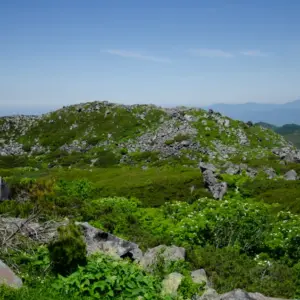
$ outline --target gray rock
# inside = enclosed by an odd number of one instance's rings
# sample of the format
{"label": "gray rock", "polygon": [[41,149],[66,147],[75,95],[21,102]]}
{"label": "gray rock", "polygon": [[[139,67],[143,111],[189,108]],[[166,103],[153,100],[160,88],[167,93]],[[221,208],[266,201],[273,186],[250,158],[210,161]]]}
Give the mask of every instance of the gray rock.
{"label": "gray rock", "polygon": [[216,291],[212,289],[209,289],[204,292],[202,296],[198,296],[194,299],[197,300],[283,300],[285,299],[277,298],[267,297],[259,293],[248,293],[240,289],[237,289],[221,295],[218,295]]}
{"label": "gray rock", "polygon": [[140,262],[141,266],[146,269],[150,271],[154,268],[157,263],[159,259],[162,259],[164,264],[168,264],[169,262],[181,260],[185,260],[185,258],[186,252],[184,248],[175,246],[171,246],[159,245],[159,246],[147,250]]}
{"label": "gray rock", "polygon": [[218,294],[214,289],[210,288],[209,288],[204,291],[204,293],[200,296],[198,296],[194,297],[194,300],[217,300],[219,295]]}
{"label": "gray rock", "polygon": [[276,177],[277,175],[274,169],[272,168],[268,168],[263,171],[267,174],[267,175],[269,179],[272,179]]}
{"label": "gray rock", "polygon": [[211,187],[217,184],[218,181],[217,180],[213,172],[213,171],[206,169],[208,170],[206,170],[201,174],[203,174],[203,178],[205,186],[210,189],[210,187]]}
{"label": "gray rock", "polygon": [[226,193],[228,189],[227,184],[226,182],[221,182],[209,187],[210,190],[214,198],[215,199],[219,200],[223,199],[223,198]]}
{"label": "gray rock", "polygon": [[249,177],[254,178],[257,174],[258,173],[256,169],[250,168],[248,167],[246,171],[246,173]]}
{"label": "gray rock", "polygon": [[108,253],[112,255],[116,255],[122,258],[128,257],[136,261],[140,261],[143,255],[142,251],[139,249],[138,245],[132,242],[124,240],[113,235],[109,233],[105,232],[90,225],[88,223],[76,222],[76,224],[80,226],[83,230],[87,247],[88,255],[99,251]]}
{"label": "gray rock", "polygon": [[285,172],[284,178],[287,180],[295,180],[297,179],[297,175],[296,171],[292,170],[288,171],[286,174]]}
{"label": "gray rock", "polygon": [[209,170],[213,172],[215,172],[217,169],[214,165],[210,163],[200,162],[199,165],[199,167],[201,170],[203,172],[207,170]]}
{"label": "gray rock", "polygon": [[191,272],[191,277],[194,283],[199,283],[197,284],[203,283],[207,284],[208,281],[206,273],[204,269],[201,269],[197,270]]}
{"label": "gray rock", "polygon": [[166,276],[162,283],[162,295],[165,296],[169,295],[175,297],[177,296],[177,292],[180,285],[184,277],[182,274],[174,272]]}
{"label": "gray rock", "polygon": [[299,163],[300,161],[300,150],[296,150],[293,146],[287,146],[289,147],[277,148],[273,149],[272,151],[275,155],[279,156],[280,159],[285,161],[288,162],[294,162]]}
{"label": "gray rock", "polygon": [[0,285],[3,284],[14,288],[18,288],[22,287],[22,281],[4,262],[0,260]]}
{"label": "gray rock", "polygon": [[214,165],[201,162],[200,162],[199,166],[202,171],[204,184],[207,189],[211,192],[214,198],[219,200],[223,198],[223,197],[227,191],[227,183],[225,182],[218,182],[218,181],[214,173],[215,170],[216,172],[216,168]]}
{"label": "gray rock", "polygon": [[183,140],[181,143],[182,146],[187,147],[191,144],[191,141],[187,140]]}
{"label": "gray rock", "polygon": [[226,175],[227,174],[234,175],[239,173],[240,171],[240,170],[239,166],[232,166],[228,168],[225,170]]}
{"label": "gray rock", "polygon": [[222,300],[280,300],[279,298],[275,298],[267,297],[259,293],[248,293],[242,290],[238,289],[227,293],[223,294],[219,296],[215,299]]}
{"label": "gray rock", "polygon": [[194,116],[185,114],[184,117],[185,120],[189,122],[197,121],[195,120],[196,118]]}

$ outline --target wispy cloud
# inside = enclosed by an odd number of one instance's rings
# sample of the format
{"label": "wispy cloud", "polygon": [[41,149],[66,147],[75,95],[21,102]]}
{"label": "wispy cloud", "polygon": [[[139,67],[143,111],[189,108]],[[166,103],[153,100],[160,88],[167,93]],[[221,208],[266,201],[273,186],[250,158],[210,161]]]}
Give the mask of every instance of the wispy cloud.
{"label": "wispy cloud", "polygon": [[136,59],[141,60],[145,60],[160,63],[171,63],[171,61],[169,58],[165,58],[153,56],[146,55],[136,52],[127,51],[121,50],[107,50],[103,52],[105,52],[112,55],[120,56],[120,57]]}
{"label": "wispy cloud", "polygon": [[188,52],[190,55],[202,57],[207,57],[214,58],[218,57],[223,58],[230,58],[234,56],[232,53],[217,49],[199,48],[195,48],[197,49],[189,49]]}
{"label": "wispy cloud", "polygon": [[268,56],[267,53],[262,52],[259,50],[249,50],[245,51],[241,51],[240,53],[245,56],[260,57],[264,57]]}

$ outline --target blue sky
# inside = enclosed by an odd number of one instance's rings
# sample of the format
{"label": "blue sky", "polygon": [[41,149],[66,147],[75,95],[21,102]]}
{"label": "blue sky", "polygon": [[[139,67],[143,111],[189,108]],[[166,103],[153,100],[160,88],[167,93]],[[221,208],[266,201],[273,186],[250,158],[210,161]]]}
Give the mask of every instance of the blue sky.
{"label": "blue sky", "polygon": [[150,103],[169,106],[174,105],[200,106],[218,102],[235,103],[252,101],[280,103],[300,98],[300,20],[299,16],[300,1],[296,0],[235,0],[185,0],[154,0],[150,1],[114,0],[80,0],[0,0],[0,109],[4,111],[13,109],[18,112],[26,110],[40,111],[69,104],[95,100],[106,100],[123,103]]}

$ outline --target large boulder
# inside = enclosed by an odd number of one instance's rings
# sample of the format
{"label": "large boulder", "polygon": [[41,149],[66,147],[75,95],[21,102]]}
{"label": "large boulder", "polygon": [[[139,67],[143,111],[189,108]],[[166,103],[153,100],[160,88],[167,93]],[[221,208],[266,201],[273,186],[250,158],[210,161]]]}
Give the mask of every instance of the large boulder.
{"label": "large boulder", "polygon": [[159,245],[159,246],[147,250],[140,262],[141,266],[146,269],[150,271],[154,268],[160,259],[162,260],[166,266],[169,262],[181,260],[185,260],[185,258],[186,252],[184,248],[175,246],[171,246]]}
{"label": "large boulder", "polygon": [[4,284],[14,288],[20,288],[22,285],[22,281],[5,263],[0,260],[0,285]]}
{"label": "large boulder", "polygon": [[132,242],[124,240],[113,235],[109,233],[105,232],[90,225],[87,223],[77,222],[75,223],[83,229],[85,240],[86,241],[88,254],[91,254],[97,252],[103,252],[123,258],[129,257],[133,260],[140,261],[143,256],[143,254],[138,245]]}

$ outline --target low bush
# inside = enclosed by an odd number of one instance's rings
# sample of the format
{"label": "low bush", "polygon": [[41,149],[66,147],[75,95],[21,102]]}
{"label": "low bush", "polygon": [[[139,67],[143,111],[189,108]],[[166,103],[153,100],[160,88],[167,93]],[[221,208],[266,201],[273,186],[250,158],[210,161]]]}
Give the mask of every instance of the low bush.
{"label": "low bush", "polygon": [[53,269],[55,273],[64,274],[68,274],[74,272],[78,266],[86,264],[86,245],[81,234],[80,230],[75,224],[70,224],[66,226],[62,226],[58,228],[58,238],[51,242],[48,246],[49,253],[52,264]]}

